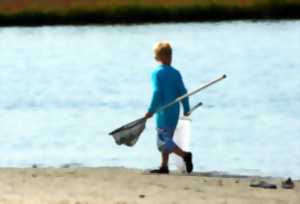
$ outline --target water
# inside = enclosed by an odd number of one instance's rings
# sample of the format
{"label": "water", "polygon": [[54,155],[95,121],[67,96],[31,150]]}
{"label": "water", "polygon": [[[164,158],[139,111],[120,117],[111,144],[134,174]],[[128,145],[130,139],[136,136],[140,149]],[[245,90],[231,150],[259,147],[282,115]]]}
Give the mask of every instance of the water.
{"label": "water", "polygon": [[107,133],[119,126],[143,115],[147,108],[151,97],[150,72],[155,65],[152,52],[152,45],[158,40],[167,39],[174,45],[174,64],[182,73],[186,86],[190,90],[226,73],[227,79],[191,98],[191,105],[201,101],[205,104],[193,114],[192,133],[192,150],[194,154],[195,170],[200,171],[223,171],[232,173],[268,176],[290,176],[300,179],[300,70],[300,21],[248,22],[238,22],[167,24],[121,26],[45,27],[27,28],[13,27],[0,29],[0,145],[0,167],[26,167],[36,164],[42,166],[60,166],[64,164],[75,164],[87,166],[121,166],[147,169],[157,167],[160,162],[160,156],[156,148],[154,121],[148,122],[146,130],[134,148],[117,146]]}

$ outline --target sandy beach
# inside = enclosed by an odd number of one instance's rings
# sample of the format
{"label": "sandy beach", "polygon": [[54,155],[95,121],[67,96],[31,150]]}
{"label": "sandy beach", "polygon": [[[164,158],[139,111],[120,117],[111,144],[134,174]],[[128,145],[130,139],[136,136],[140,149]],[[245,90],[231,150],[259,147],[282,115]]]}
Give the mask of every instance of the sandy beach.
{"label": "sandy beach", "polygon": [[118,204],[137,204],[141,203],[170,204],[193,203],[206,204],[210,203],[219,204],[256,204],[260,203],[267,204],[300,204],[300,181],[295,182],[295,189],[281,189],[281,178],[269,178],[264,180],[277,185],[277,189],[266,189],[249,187],[249,184],[255,177],[247,177],[215,176],[197,173],[190,175],[185,175],[177,173],[173,173],[169,175],[151,175],[144,171],[132,169],[118,168],[28,168],[26,169],[0,169],[0,203],[13,204],[28,203],[41,204],[45,203],[70,204],[89,204],[93,203]]}

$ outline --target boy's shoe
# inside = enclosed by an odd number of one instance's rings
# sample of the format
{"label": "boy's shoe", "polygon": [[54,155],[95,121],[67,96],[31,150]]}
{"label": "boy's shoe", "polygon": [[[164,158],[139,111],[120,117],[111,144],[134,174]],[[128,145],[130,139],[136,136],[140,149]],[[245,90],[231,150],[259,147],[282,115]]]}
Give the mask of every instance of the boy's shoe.
{"label": "boy's shoe", "polygon": [[184,157],[184,161],[186,165],[186,171],[189,173],[191,173],[193,169],[192,157],[192,153],[191,152],[187,152]]}
{"label": "boy's shoe", "polygon": [[159,169],[151,170],[150,173],[163,174],[169,174],[169,170],[168,167],[160,167]]}

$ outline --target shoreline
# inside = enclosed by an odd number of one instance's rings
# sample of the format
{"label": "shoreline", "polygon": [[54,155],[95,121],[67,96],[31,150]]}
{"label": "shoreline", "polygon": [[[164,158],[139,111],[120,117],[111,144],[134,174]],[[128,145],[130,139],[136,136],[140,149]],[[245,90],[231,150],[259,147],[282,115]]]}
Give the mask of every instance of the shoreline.
{"label": "shoreline", "polygon": [[298,204],[300,201],[300,181],[295,181],[295,189],[285,189],[281,188],[280,184],[282,180],[277,178],[257,178],[277,185],[278,189],[266,189],[249,187],[249,184],[254,177],[244,178],[221,177],[200,175],[186,175],[173,173],[169,175],[151,175],[140,170],[111,167],[102,167],[100,168],[38,168],[16,169],[14,168],[0,169],[0,203],[12,204],[13,203],[30,203],[37,204],[46,203],[73,204],[100,203],[111,204],[148,203],[166,204],[183,203],[229,203],[234,204],[245,203],[249,204],[260,203],[283,203]]}
{"label": "shoreline", "polygon": [[54,25],[81,25],[98,24],[102,25],[111,24],[133,24],[156,23],[181,22],[208,22],[240,20],[285,20],[300,19],[300,3],[288,3],[284,4],[256,5],[247,7],[235,6],[227,6],[214,4],[205,6],[198,5],[174,6],[169,7],[156,5],[118,5],[114,7],[104,7],[88,9],[78,7],[67,9],[62,11],[55,9],[50,10],[26,9],[10,13],[6,13],[0,10],[0,27],[7,26],[31,26]]}
{"label": "shoreline", "polygon": [[[201,171],[195,170],[190,174],[185,173],[181,172],[174,167],[170,169],[170,175],[183,176],[191,176],[225,178],[248,179],[254,178],[265,179],[279,179],[283,180],[289,177],[293,178],[294,181],[300,182],[300,177],[294,177],[290,175],[283,176],[281,175],[275,176],[277,175],[271,175],[264,173],[258,174],[260,173],[252,173],[234,172],[218,170]],[[0,166],[0,170],[17,170],[15,171],[22,170],[46,170],[50,169],[57,170],[66,170],[70,169],[77,170],[81,170],[88,169],[92,170],[103,169],[116,169],[142,172],[145,173],[151,169],[147,168],[138,168],[134,167],[116,166],[92,166],[86,165],[79,163],[67,163],[62,165],[54,166],[48,165],[34,164],[30,166]]]}

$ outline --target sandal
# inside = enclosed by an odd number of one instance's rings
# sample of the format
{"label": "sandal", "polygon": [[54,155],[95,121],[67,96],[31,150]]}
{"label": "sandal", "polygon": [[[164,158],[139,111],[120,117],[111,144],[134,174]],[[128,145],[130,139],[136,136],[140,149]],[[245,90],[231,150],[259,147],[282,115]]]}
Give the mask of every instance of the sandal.
{"label": "sandal", "polygon": [[161,174],[169,174],[169,170],[168,167],[160,167],[159,169],[155,169],[150,171],[150,173]]}
{"label": "sandal", "polygon": [[191,152],[187,152],[185,156],[184,157],[184,161],[186,165],[186,171],[189,173],[191,173],[193,169],[192,157],[192,153]]}

